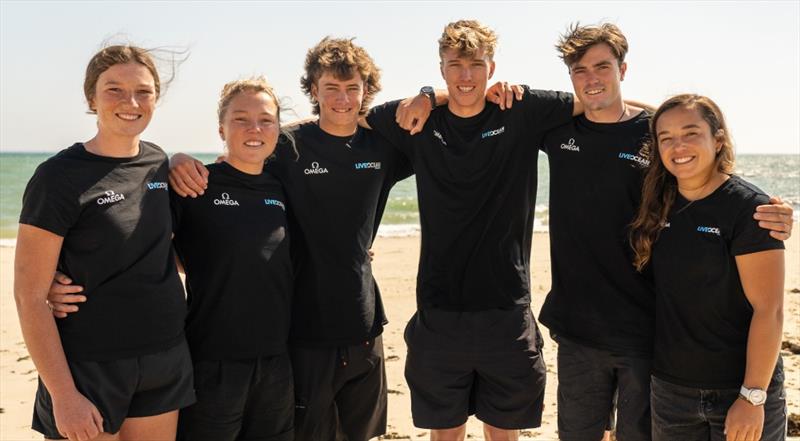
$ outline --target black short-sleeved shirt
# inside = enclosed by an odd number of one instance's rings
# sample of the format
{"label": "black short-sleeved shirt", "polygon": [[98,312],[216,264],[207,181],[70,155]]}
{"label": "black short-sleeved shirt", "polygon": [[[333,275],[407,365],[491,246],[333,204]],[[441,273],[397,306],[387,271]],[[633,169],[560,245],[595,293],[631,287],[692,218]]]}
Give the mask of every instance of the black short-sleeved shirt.
{"label": "black short-sleeved shirt", "polygon": [[183,338],[183,322],[186,310],[183,288],[177,274],[170,239],[172,228],[169,207],[167,157],[160,148],[148,142],[140,142],[138,155],[132,158],[114,158],[98,156],[86,151],[83,144],[77,143],[45,161],[37,168],[24,193],[20,222],[47,230],[64,238],[57,269],[70,276],[75,284],[82,285],[87,299],[78,312],[56,321],[66,357],[72,360],[113,360],[162,351],[179,343]]}
{"label": "black short-sleeved shirt", "polygon": [[422,245],[417,284],[418,309],[433,308],[458,311],[470,311],[507,308],[530,303],[529,268],[537,178],[537,154],[545,132],[569,121],[573,110],[572,94],[531,90],[527,89],[524,98],[505,111],[489,103],[477,116],[461,118],[451,113],[447,107],[438,107],[432,112],[421,133],[412,136],[396,124],[394,115],[398,102],[387,103],[374,109],[367,118],[371,127],[386,136],[411,159],[416,175],[422,234]]}
{"label": "black short-sleeved shirt", "polygon": [[634,270],[628,237],[630,224],[639,206],[643,173],[648,161],[639,151],[649,132],[649,116],[644,111],[628,121],[606,124],[589,121],[583,114],[574,118],[571,122],[548,133],[542,149],[548,154],[550,171],[549,221],[552,276],[552,285],[539,316],[540,321],[554,333],[592,347],[624,353],[646,355],[652,352],[654,327],[655,299],[651,280]]}
{"label": "black short-sleeved shirt", "polygon": [[293,279],[286,211],[286,199],[280,183],[268,173],[248,175],[223,162],[207,165],[209,176],[208,187],[203,195],[196,198],[182,198],[171,192],[176,251],[185,268],[189,310],[186,322],[186,335],[194,360],[253,359],[285,352],[289,333]]}
{"label": "black short-sleeved shirt", "polygon": [[334,346],[356,344],[381,334],[386,319],[378,287],[373,277],[368,253],[377,231],[391,187],[397,182],[411,174],[410,164],[387,140],[373,131],[358,128],[352,137],[340,137],[327,134],[314,121],[300,125],[294,132],[299,158],[287,142],[279,143],[276,157],[267,163],[266,169],[282,182],[290,203],[289,215],[293,260],[296,275],[290,338],[293,344],[304,346]]}
{"label": "black short-sleeved shirt", "polygon": [[739,387],[744,379],[748,333],[753,310],[744,293],[734,256],[775,249],[784,249],[783,243],[770,237],[768,231],[759,227],[753,216],[756,206],[768,203],[769,198],[758,188],[736,176],[732,176],[708,197],[690,203],[679,195],[670,213],[666,224],[653,248],[652,261],[656,290],[656,327],[654,357],[654,376],[677,384],[708,389]]}

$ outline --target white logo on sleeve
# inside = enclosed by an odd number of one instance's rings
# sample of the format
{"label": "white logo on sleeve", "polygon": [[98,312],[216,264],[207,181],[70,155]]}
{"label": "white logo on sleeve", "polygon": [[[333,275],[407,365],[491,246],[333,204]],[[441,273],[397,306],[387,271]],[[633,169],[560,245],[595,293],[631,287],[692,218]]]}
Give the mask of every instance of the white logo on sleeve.
{"label": "white logo on sleeve", "polygon": [[447,144],[440,132],[436,130],[433,130],[433,135],[437,138],[438,138],[442,145],[447,146]]}
{"label": "white logo on sleeve", "polygon": [[98,205],[102,205],[115,203],[121,201],[125,199],[124,194],[116,193],[112,190],[108,190],[104,192],[104,196],[99,197],[96,201]]}
{"label": "white logo on sleeve", "polygon": [[579,152],[581,148],[577,145],[575,145],[575,140],[574,138],[570,138],[565,145],[563,142],[560,146],[561,149],[564,150]]}
{"label": "white logo on sleeve", "polygon": [[275,199],[264,199],[265,205],[270,206],[275,206],[279,207],[283,210],[285,211],[286,210],[285,205],[282,201]]}
{"label": "white logo on sleeve", "polygon": [[239,206],[239,204],[237,200],[231,199],[229,194],[225,192],[222,192],[220,198],[218,199],[214,199],[214,205],[238,206]]}
{"label": "white logo on sleeve", "polygon": [[162,182],[152,181],[154,182],[150,182],[146,183],[148,190],[155,190],[159,189],[168,190],[168,186],[167,182]]}
{"label": "white logo on sleeve", "polygon": [[621,159],[635,162],[642,166],[646,167],[649,166],[650,162],[647,158],[624,152],[620,152],[618,156]]}
{"label": "white logo on sleeve", "polygon": [[371,169],[380,170],[381,168],[381,162],[359,162],[354,164],[355,169],[358,170]]}
{"label": "white logo on sleeve", "polygon": [[315,161],[311,163],[311,168],[306,168],[303,172],[307,175],[325,174],[329,173],[327,168],[323,167],[320,166],[319,162]]}

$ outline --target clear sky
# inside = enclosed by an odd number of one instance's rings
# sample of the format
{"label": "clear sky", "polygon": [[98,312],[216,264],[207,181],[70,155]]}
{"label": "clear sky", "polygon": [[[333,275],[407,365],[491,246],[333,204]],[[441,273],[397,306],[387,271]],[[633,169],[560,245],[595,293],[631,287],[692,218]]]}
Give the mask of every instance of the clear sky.
{"label": "clear sky", "polygon": [[415,94],[422,85],[445,86],[438,70],[437,40],[445,24],[460,18],[475,18],[494,28],[500,37],[495,78],[546,89],[572,90],[568,76],[552,45],[571,22],[594,23],[608,20],[620,26],[629,39],[628,72],[622,88],[625,97],[656,104],[675,93],[692,92],[712,96],[726,113],[739,153],[800,153],[800,1],[773,2],[610,2],[330,2],[193,2],[183,1],[99,2],[87,1],[15,2],[0,0],[0,151],[56,151],[94,136],[94,117],[86,114],[82,86],[85,64],[106,38],[122,34],[130,41],[143,46],[188,46],[191,53],[160,105],[143,138],[157,143],[168,151],[220,151],[215,114],[219,91],[226,81],[255,74],[265,74],[299,117],[310,116],[310,105],[298,87],[306,51],[326,35],[357,38],[383,70],[383,89],[374,103]]}

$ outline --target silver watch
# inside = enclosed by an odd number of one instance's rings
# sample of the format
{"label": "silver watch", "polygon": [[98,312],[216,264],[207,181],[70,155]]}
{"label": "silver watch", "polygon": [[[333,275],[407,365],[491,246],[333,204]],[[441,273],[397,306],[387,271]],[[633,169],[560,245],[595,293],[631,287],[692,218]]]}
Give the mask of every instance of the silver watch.
{"label": "silver watch", "polygon": [[749,402],[755,406],[759,406],[764,404],[767,398],[767,394],[764,390],[756,388],[750,389],[744,386],[742,386],[739,393],[741,398]]}

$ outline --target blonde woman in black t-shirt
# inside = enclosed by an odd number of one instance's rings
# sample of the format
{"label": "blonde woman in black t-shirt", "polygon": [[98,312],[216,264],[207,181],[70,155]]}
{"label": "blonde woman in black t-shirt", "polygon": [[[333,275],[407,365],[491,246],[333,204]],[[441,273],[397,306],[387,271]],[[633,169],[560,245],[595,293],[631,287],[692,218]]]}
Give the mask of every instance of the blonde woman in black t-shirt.
{"label": "blonde woman in black t-shirt", "polygon": [[656,329],[651,394],[653,439],[657,441],[683,439],[745,441],[785,439],[786,408],[782,365],[779,354],[782,329],[784,266],[783,243],[759,227],[752,214],[756,207],[769,199],[761,190],[733,174],[734,155],[729,132],[721,112],[713,100],[697,95],[678,95],[662,104],[651,120],[650,166],[643,187],[642,203],[631,232],[636,268],[652,267],[656,287]]}
{"label": "blonde woman in black t-shirt", "polygon": [[[169,440],[175,438],[178,409],[194,402],[190,356],[183,332],[185,301],[170,245],[170,221],[166,155],[156,145],[139,140],[149,123],[162,87],[153,59],[147,50],[132,46],[110,46],[97,53],[87,66],[84,90],[90,112],[97,115],[97,134],[86,143],[76,143],[39,165],[24,193],[15,260],[15,296],[25,343],[40,375],[32,426],[48,439]],[[56,323],[45,299],[56,269],[68,274],[85,289],[85,301],[80,312]]]}

